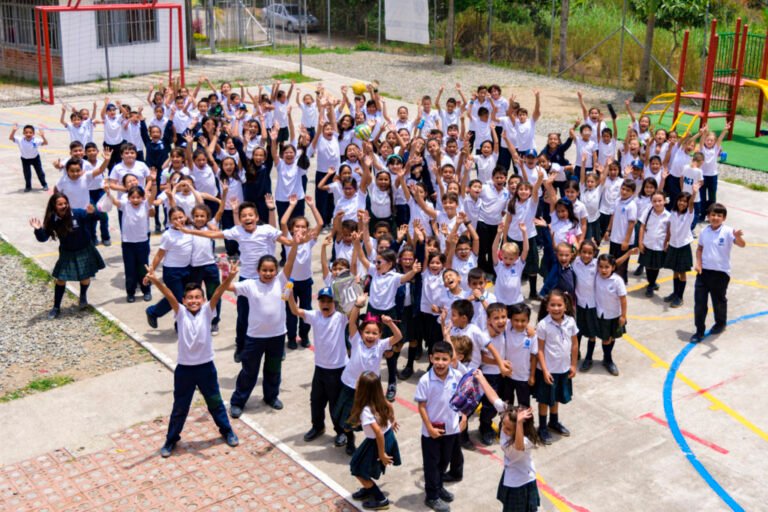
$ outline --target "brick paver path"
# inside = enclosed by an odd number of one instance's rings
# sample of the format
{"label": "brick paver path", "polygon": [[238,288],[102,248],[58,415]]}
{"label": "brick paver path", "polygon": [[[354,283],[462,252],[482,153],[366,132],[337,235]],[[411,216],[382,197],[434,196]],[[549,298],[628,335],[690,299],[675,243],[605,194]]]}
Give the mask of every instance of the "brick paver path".
{"label": "brick paver path", "polygon": [[111,435],[114,446],[107,450],[80,456],[73,455],[65,448],[0,469],[0,510],[7,511],[177,511],[294,510],[351,512],[355,509],[339,495],[242,422],[234,421],[233,425],[240,438],[240,446],[231,449],[224,443],[205,408],[196,408],[191,411],[180,442],[169,459],[159,457],[159,449],[163,444],[167,427],[167,418],[146,422]]}

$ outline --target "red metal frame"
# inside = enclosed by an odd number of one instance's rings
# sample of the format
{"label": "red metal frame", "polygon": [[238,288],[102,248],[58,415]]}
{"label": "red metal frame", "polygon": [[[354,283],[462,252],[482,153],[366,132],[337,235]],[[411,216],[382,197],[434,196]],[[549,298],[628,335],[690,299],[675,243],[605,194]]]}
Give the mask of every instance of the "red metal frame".
{"label": "red metal frame", "polygon": [[[755,137],[758,138],[761,136],[761,130],[765,95],[761,92],[758,97],[758,104],[755,133]],[[762,59],[761,74],[760,72],[759,80],[765,80],[768,70],[768,31],[766,31],[766,35],[764,41],[764,49]]]}
{"label": "red metal frame", "polygon": [[[169,82],[173,80],[173,13],[177,15],[179,55],[179,74],[181,85],[185,85],[184,52],[184,26],[182,22],[182,4],[157,4],[157,0],[153,0],[149,3],[133,4],[104,4],[80,6],[80,0],[76,0],[72,6],[72,0],[68,0],[68,5],[35,6],[35,17],[37,41],[37,54],[39,78],[40,96],[41,102],[54,104],[52,65],[52,57],[50,53],[48,22],[48,12],[73,12],[131,10],[169,10],[170,39],[169,50]],[[43,56],[41,49],[40,24],[43,29],[42,40],[45,55],[48,91],[48,99],[45,98],[43,76]]]}
{"label": "red metal frame", "polygon": [[[732,97],[727,121],[731,124],[728,133],[727,140],[732,140],[739,95],[742,84],[742,79],[748,32],[748,25],[744,24],[742,29],[741,38],[739,38],[739,32],[736,33],[736,39],[734,43],[735,48],[738,43],[738,57],[737,64],[735,68],[736,72],[735,80],[732,87]],[[738,20],[737,27],[738,27],[740,20]]]}

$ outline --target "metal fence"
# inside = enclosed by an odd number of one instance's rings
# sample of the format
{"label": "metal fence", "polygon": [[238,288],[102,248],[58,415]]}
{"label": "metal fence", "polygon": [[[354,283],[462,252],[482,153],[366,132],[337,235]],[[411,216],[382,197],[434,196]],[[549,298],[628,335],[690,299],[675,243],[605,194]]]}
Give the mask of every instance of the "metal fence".
{"label": "metal fence", "polygon": [[198,51],[208,51],[212,52],[248,49],[271,44],[271,33],[264,27],[262,14],[264,3],[253,0],[201,0],[193,5],[192,12],[192,31],[194,43]]}

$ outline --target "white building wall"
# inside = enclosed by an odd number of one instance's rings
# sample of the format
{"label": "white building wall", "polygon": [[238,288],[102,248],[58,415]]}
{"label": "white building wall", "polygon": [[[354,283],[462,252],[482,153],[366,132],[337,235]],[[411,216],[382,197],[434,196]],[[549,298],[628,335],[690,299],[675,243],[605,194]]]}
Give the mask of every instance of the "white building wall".
{"label": "white building wall", "polygon": [[[82,11],[60,13],[61,27],[61,49],[65,83],[74,83],[107,78],[105,54],[104,49],[97,46],[96,11]],[[121,75],[137,75],[162,71],[167,73],[169,66],[169,41],[171,37],[169,26],[169,16],[172,16],[173,30],[172,44],[173,48],[173,70],[179,69],[179,59],[178,14],[174,11],[162,9],[156,11],[158,40],[151,43],[109,47],[109,73],[112,78],[117,78]],[[181,7],[182,41],[184,41],[184,2],[180,2]],[[82,0],[81,6],[94,4],[94,0]],[[157,4],[179,4],[179,2],[168,1]],[[66,4],[66,0],[60,0],[60,4]],[[184,60],[186,68],[186,54]]]}

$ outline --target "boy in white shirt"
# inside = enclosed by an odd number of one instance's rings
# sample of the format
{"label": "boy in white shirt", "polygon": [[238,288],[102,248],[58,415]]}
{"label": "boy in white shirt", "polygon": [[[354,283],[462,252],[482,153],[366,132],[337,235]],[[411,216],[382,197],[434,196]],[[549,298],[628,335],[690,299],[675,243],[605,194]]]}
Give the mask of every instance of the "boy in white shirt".
{"label": "boy in white shirt", "polygon": [[22,135],[15,135],[18,128],[18,124],[14,124],[8,139],[19,147],[21,156],[22,168],[25,181],[25,192],[31,192],[31,170],[34,168],[43,190],[47,192],[48,188],[39,153],[39,147],[47,145],[47,140],[42,129],[39,130],[39,135],[35,137],[35,128],[31,125],[25,125],[22,130]]}
{"label": "boy in white shirt", "polygon": [[[621,186],[619,199],[616,204],[607,229],[604,239],[610,241],[610,253],[617,261],[635,245],[635,232],[634,227],[638,219],[637,206],[634,195],[636,188],[635,182],[630,179],[625,179]],[[615,272],[627,283],[627,271],[628,261],[624,259],[623,263],[617,264]]]}
{"label": "boy in white shirt", "polygon": [[445,489],[443,477],[450,463],[454,478],[461,478],[463,467],[463,455],[461,454],[460,433],[466,426],[466,416],[450,408],[450,401],[462,377],[461,372],[451,366],[453,355],[453,347],[444,341],[435,342],[429,357],[431,369],[419,379],[414,399],[418,405],[418,410],[422,420],[421,441],[426,498],[424,503],[433,510],[450,511],[448,503],[453,501],[453,495]]}
{"label": "boy in white shirt", "polygon": [[180,437],[196,388],[198,388],[205,399],[208,409],[226,442],[231,447],[237,446],[239,441],[230,424],[224,402],[220,393],[214,360],[213,339],[211,333],[211,323],[218,302],[237,274],[237,263],[230,267],[230,275],[206,302],[202,288],[199,284],[188,283],[180,305],[175,296],[155,274],[152,268],[148,265],[146,276],[166,298],[175,314],[178,337],[178,363],[174,371],[174,402],[165,443],[160,452],[162,457],[169,457]]}
{"label": "boy in white shirt", "polygon": [[710,224],[701,232],[696,253],[696,260],[694,268],[697,274],[694,289],[694,309],[696,332],[690,339],[690,343],[699,343],[705,336],[705,323],[708,307],[708,297],[711,296],[715,322],[709,334],[716,335],[721,333],[725,330],[727,322],[727,288],[730,280],[731,262],[730,252],[733,245],[744,248],[746,244],[742,230],[735,230],[731,227],[723,225],[728,214],[725,206],[719,203],[714,203],[709,209],[707,213]]}
{"label": "boy in white shirt", "polygon": [[[345,314],[336,310],[333,293],[331,287],[324,287],[318,293],[318,310],[299,309],[292,292],[288,294],[288,302],[291,312],[313,328],[315,347],[314,356],[315,366],[310,393],[310,401],[312,428],[303,436],[304,442],[309,442],[324,434],[325,430],[324,422],[325,418],[324,410],[327,404],[331,413],[335,410],[342,384],[341,375],[349,360],[346,349],[345,334],[348,320]],[[342,425],[334,421],[333,427],[336,434],[334,445],[338,447],[344,446],[347,441]]]}

